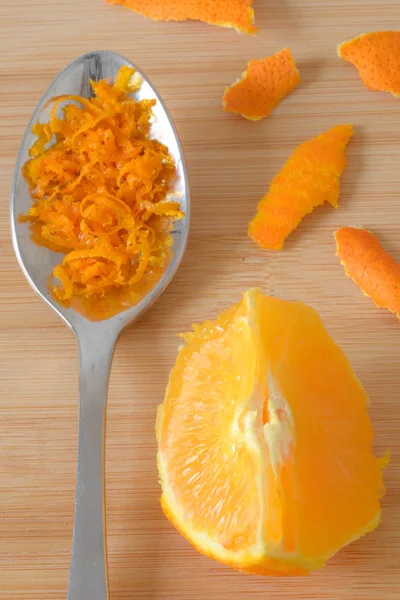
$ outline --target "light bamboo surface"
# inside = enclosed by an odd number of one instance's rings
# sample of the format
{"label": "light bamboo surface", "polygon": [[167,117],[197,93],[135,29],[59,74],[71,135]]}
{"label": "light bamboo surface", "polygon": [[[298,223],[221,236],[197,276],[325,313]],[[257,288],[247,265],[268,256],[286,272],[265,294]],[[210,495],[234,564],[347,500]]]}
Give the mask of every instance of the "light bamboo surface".
{"label": "light bamboo surface", "polygon": [[[193,217],[190,241],[183,264],[169,289],[142,321],[124,333],[117,347],[110,384],[107,433],[107,522],[111,600],[232,600],[259,599],[396,600],[400,595],[400,324],[394,316],[376,308],[346,276],[335,255],[333,231],[341,225],[364,225],[377,233],[387,248],[400,260],[400,102],[388,94],[366,91],[353,68],[336,57],[336,44],[362,32],[400,26],[399,0],[254,0],[259,34],[255,38],[199,23],[156,23],[100,0],[0,0],[0,175],[1,179],[0,274],[0,598],[10,600],[58,600],[66,597],[73,518],[77,412],[77,352],[72,334],[32,291],[17,265],[10,242],[8,209],[10,184],[16,153],[26,124],[41,94],[58,71],[73,58],[92,49],[113,49],[137,63],[161,92],[175,120],[187,156],[193,199]],[[393,459],[385,474],[387,493],[383,501],[383,523],[375,532],[340,552],[326,568],[306,579],[277,580],[239,574],[201,556],[180,537],[160,513],[154,428],[156,406],[162,401],[167,378],[178,348],[177,332],[188,329],[191,323],[213,317],[252,285],[286,299],[301,299],[319,310],[331,334],[343,346],[371,397],[377,454],[390,447]],[[246,236],[246,226],[270,180],[298,143],[342,121],[354,124],[357,132],[348,150],[349,164],[344,176],[339,211],[321,207],[298,228],[282,253],[270,254],[258,250]],[[266,121],[253,123],[221,111],[222,90],[239,76],[249,59],[264,57],[290,44],[304,83],[280,105]]]}

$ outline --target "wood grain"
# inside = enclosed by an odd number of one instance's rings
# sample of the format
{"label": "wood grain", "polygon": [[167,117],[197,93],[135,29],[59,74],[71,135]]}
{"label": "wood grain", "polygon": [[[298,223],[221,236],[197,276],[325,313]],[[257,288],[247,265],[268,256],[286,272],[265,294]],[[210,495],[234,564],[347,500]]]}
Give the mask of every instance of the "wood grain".
{"label": "wood grain", "polygon": [[[393,254],[400,260],[400,101],[386,94],[368,92],[352,67],[336,58],[336,44],[365,31],[398,27],[400,14],[399,0],[254,0],[259,34],[254,38],[199,23],[158,24],[100,0],[0,0],[0,78],[1,274],[0,303],[0,598],[18,600],[58,600],[66,597],[73,515],[77,412],[77,357],[73,336],[31,290],[18,267],[10,244],[8,206],[13,165],[21,137],[37,101],[53,76],[75,56],[93,49],[111,49],[138,63],[161,92],[175,120],[187,156],[193,197],[193,217],[190,241],[184,262],[170,288],[146,317],[122,336],[116,352],[110,384],[107,439],[107,515],[111,600],[222,600],[311,598],[321,600],[395,600],[400,596],[400,368],[400,327],[396,317],[376,308],[345,275],[335,256],[333,230],[342,225],[363,225],[373,230]],[[346,351],[372,399],[371,414],[376,432],[375,451],[391,448],[392,461],[385,474],[387,493],[383,501],[383,523],[374,533],[342,551],[326,568],[306,579],[276,580],[238,574],[197,554],[161,515],[155,458],[154,420],[178,346],[176,334],[194,322],[214,316],[252,285],[287,299],[301,299],[319,310],[330,332]],[[246,226],[273,175],[298,143],[340,122],[353,122],[357,132],[349,148],[349,165],[344,176],[340,209],[321,208],[304,221],[281,254],[262,253],[246,238]],[[250,58],[261,58],[290,44],[304,81],[264,122],[252,123],[221,111],[221,98],[224,88],[237,78]]]}

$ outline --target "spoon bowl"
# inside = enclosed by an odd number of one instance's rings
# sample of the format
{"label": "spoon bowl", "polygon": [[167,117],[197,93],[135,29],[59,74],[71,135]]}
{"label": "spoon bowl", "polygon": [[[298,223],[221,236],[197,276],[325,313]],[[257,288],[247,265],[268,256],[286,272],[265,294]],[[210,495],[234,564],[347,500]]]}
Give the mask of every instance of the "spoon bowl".
{"label": "spoon bowl", "polygon": [[156,103],[153,109],[155,120],[151,129],[151,136],[165,144],[176,164],[176,178],[171,193],[180,201],[185,217],[174,224],[173,237],[173,256],[166,272],[150,292],[136,305],[107,319],[108,326],[119,330],[139,317],[159,296],[171,280],[183,257],[188,237],[190,216],[190,199],[186,167],[183,152],[174,125],[160,96],[145,75],[134,65],[119,55],[108,51],[99,51],[85,54],[71,62],[52,82],[41,99],[26,130],[17,158],[12,185],[11,200],[11,223],[14,248],[20,265],[31,286],[59,315],[73,330],[80,326],[87,325],[87,319],[71,308],[64,308],[52,297],[48,289],[48,278],[54,268],[60,261],[63,255],[49,250],[32,242],[29,227],[25,224],[18,223],[19,215],[27,213],[32,203],[28,185],[22,174],[22,167],[29,158],[29,150],[36,138],[31,129],[36,122],[47,122],[49,118],[52,98],[62,95],[73,94],[89,98],[91,94],[90,80],[110,79],[115,80],[118,70],[124,65],[134,68],[144,81],[140,90],[132,95],[136,100],[155,99]]}
{"label": "spoon bowl", "polygon": [[[80,360],[80,400],[75,515],[68,600],[108,600],[108,592],[105,535],[104,485],[104,460],[105,414],[109,373],[115,345],[121,331],[129,324],[135,321],[151,306],[164,290],[174,275],[184,254],[189,231],[190,209],[190,198],[186,166],[181,146],[174,126],[162,99],[143,73],[123,57],[108,51],[86,53],[72,62],[54,79],[40,101],[26,130],[16,162],[11,194],[11,226],[14,249],[20,265],[31,286],[53,309],[74,332],[78,341]],[[54,268],[62,259],[63,255],[37,245],[31,239],[31,233],[27,223],[18,223],[18,216],[27,213],[32,203],[29,187],[22,174],[22,167],[29,158],[29,150],[36,138],[30,129],[37,122],[48,122],[52,99],[57,96],[73,94],[89,98],[92,94],[89,80],[114,79],[122,65],[133,67],[143,80],[140,90],[132,95],[136,100],[155,99],[156,103],[152,110],[155,118],[149,135],[167,146],[176,166],[175,187],[171,192],[180,202],[185,217],[174,224],[172,249],[173,255],[163,276],[139,303],[107,319],[92,322],[74,309],[61,306],[51,295],[48,288],[48,279]]]}

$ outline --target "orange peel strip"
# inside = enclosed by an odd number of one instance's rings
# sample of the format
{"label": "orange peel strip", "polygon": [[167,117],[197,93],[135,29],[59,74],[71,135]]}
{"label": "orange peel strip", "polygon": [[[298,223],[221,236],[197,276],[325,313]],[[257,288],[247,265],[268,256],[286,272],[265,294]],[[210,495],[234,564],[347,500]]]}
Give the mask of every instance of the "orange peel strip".
{"label": "orange peel strip", "polygon": [[327,202],[337,209],[340,190],[340,177],[346,165],[345,149],[353,133],[352,125],[337,125],[329,130],[299,145],[278,174],[272,181],[268,192],[260,202],[255,216],[249,224],[248,234],[260,247],[273,250],[280,250],[283,246],[285,239],[299,224],[306,215],[312,212],[314,208]]}
{"label": "orange peel strip", "polygon": [[363,82],[370,90],[389,92],[398,98],[400,95],[400,31],[378,31],[359,36],[343,43],[338,48],[338,52],[339,56],[356,67]]}
{"label": "orange peel strip", "polygon": [[257,32],[257,28],[254,25],[254,12],[252,8],[253,0],[214,0],[210,1],[198,0],[107,0],[113,4],[120,4],[130,9],[154,20],[173,21],[199,20],[214,25],[235,29],[239,32],[253,34]]}
{"label": "orange peel strip", "polygon": [[269,115],[273,108],[277,106],[280,101],[300,83],[300,76],[292,55],[290,48],[286,48],[273,55],[260,60],[252,60],[248,63],[247,70],[242,74],[241,79],[226,89],[223,98],[223,106],[225,111],[237,113],[250,120],[258,120]]}
{"label": "orange peel strip", "polygon": [[365,295],[371,298],[377,307],[385,308],[394,313],[400,318],[400,264],[384,249],[375,235],[365,229],[348,227],[343,227],[335,232],[335,236],[337,248],[337,254],[346,272],[361,289]]}

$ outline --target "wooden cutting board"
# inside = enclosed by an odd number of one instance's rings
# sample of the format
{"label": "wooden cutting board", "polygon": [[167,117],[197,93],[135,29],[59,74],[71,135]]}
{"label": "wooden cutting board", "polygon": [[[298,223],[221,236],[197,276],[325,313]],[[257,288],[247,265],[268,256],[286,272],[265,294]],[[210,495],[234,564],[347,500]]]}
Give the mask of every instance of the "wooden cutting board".
{"label": "wooden cutting board", "polygon": [[[399,0],[253,0],[260,32],[255,38],[199,23],[156,23],[100,0],[0,0],[0,155],[1,197],[0,246],[1,250],[0,325],[0,598],[18,600],[54,600],[66,598],[73,519],[77,413],[77,349],[72,334],[30,289],[15,260],[10,240],[8,210],[10,182],[17,149],[32,111],[49,82],[62,67],[79,54],[94,49],[111,49],[138,63],[161,92],[176,123],[187,156],[193,199],[193,217],[190,241],[183,264],[167,292],[142,321],[124,333],[117,347],[110,384],[107,432],[107,522],[111,600],[229,600],[261,599],[394,600],[400,597],[400,325],[395,316],[377,309],[346,276],[335,255],[333,232],[340,225],[362,225],[376,232],[388,250],[400,261],[400,101],[387,94],[370,92],[363,86],[355,70],[336,57],[336,44],[363,32],[400,26]],[[197,554],[163,517],[159,505],[154,426],[156,406],[162,401],[167,378],[178,348],[177,332],[188,329],[192,322],[210,318],[238,299],[241,292],[252,285],[286,299],[301,299],[319,310],[331,334],[343,346],[371,397],[376,453],[391,448],[392,461],[385,474],[387,493],[383,501],[383,523],[375,532],[340,552],[323,570],[303,579],[277,580],[239,574]],[[269,182],[298,143],[341,122],[353,123],[357,132],[348,150],[349,164],[344,176],[339,211],[323,206],[301,224],[282,253],[260,252],[246,237],[246,226]],[[249,59],[266,56],[290,44],[304,81],[265,121],[254,123],[221,111],[222,90],[239,76]]]}

